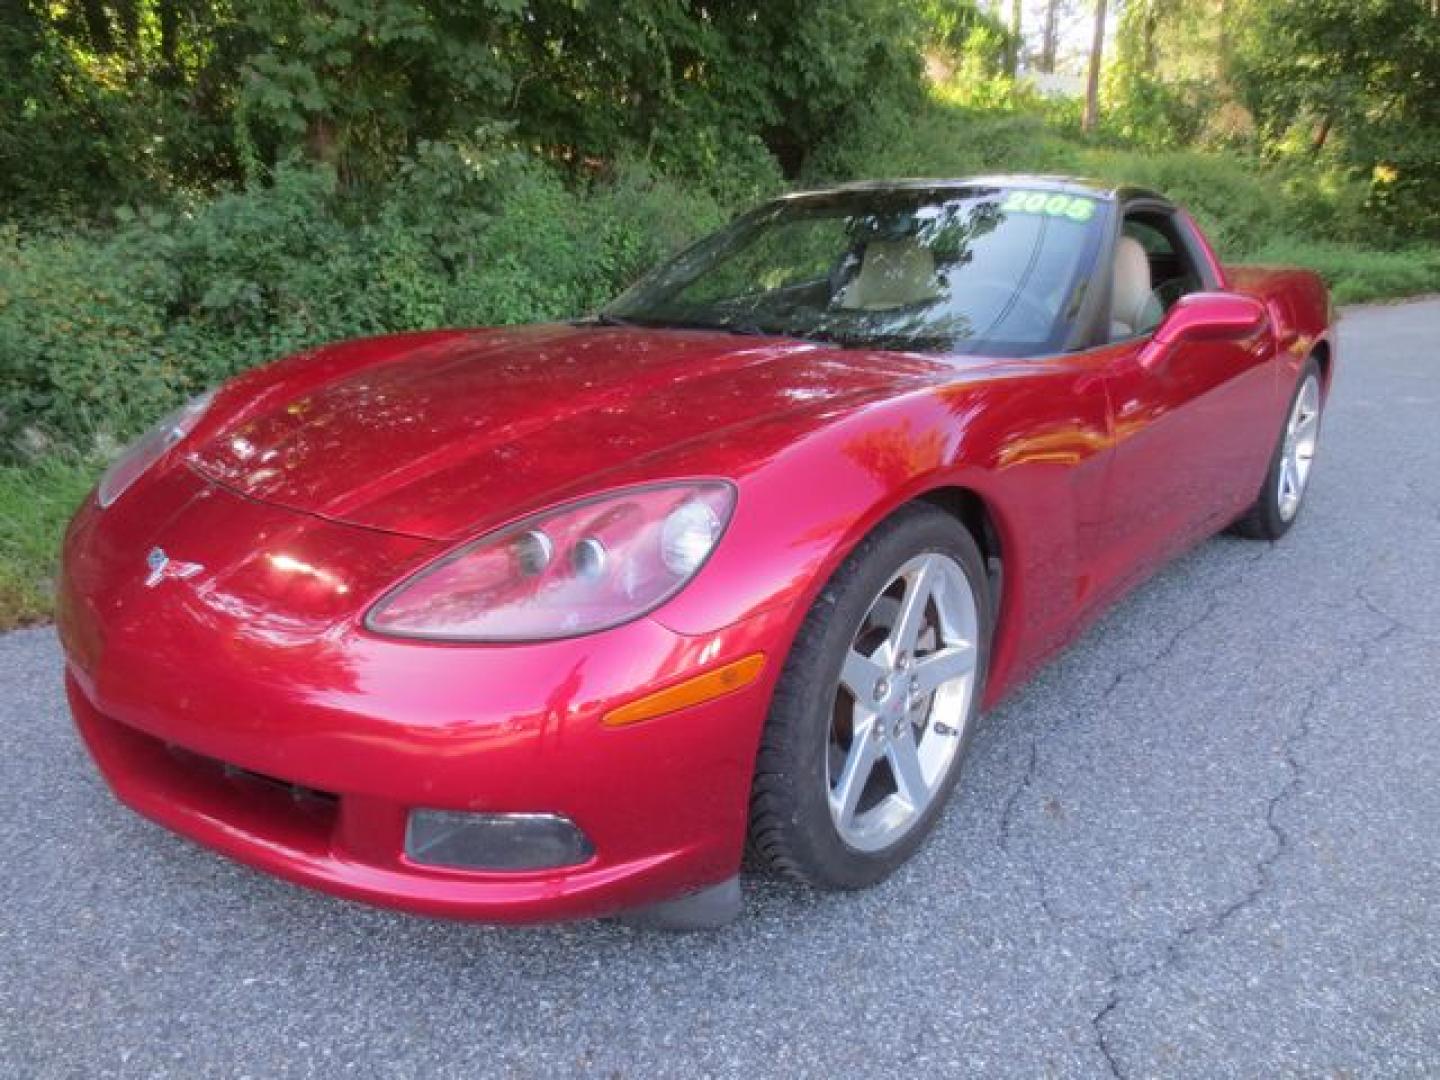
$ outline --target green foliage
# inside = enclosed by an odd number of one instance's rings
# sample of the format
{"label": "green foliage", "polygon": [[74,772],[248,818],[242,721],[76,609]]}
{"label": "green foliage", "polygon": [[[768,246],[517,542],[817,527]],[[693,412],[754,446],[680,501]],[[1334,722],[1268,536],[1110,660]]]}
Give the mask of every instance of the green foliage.
{"label": "green foliage", "polygon": [[855,126],[838,133],[818,147],[801,181],[812,184],[892,177],[955,177],[997,171],[1072,172],[1079,158],[1080,146],[1059,136],[1039,111],[977,108],[931,101],[912,109],[881,101],[857,118]]}
{"label": "green foliage", "polygon": [[0,631],[45,618],[51,609],[60,538],[66,523],[94,482],[98,465],[56,456],[26,465],[0,465]]}
{"label": "green foliage", "polygon": [[0,18],[0,216],[57,219],[153,198],[156,192],[179,192],[233,180],[237,176],[229,119],[235,92],[235,36],[226,25],[227,0],[168,0],[157,2],[47,4],[34,0],[7,0]]}
{"label": "green foliage", "polygon": [[1401,241],[1418,235],[1440,239],[1440,13],[1433,0],[1198,0],[1179,5],[1162,0],[1132,0],[1123,7],[1114,61],[1107,73],[1104,135],[1129,146],[1160,149],[1201,148],[1260,158],[1285,173],[1343,178],[1345,204],[1354,191],[1366,190],[1358,206],[1373,236],[1378,229]]}
{"label": "green foliage", "polygon": [[0,233],[0,383],[6,390],[0,401],[0,440],[11,453],[32,453],[51,448],[53,434],[70,436],[114,427],[127,430],[164,409],[187,382],[177,357],[164,338],[165,310],[173,279],[158,249],[165,242],[161,233],[142,240],[134,229],[112,237],[73,235],[23,237],[12,227]]}
{"label": "green foliage", "polygon": [[1206,129],[1212,97],[1210,85],[1203,80],[1163,80],[1146,73],[1117,66],[1113,70],[1105,91],[1109,108],[1102,123],[1102,133],[1123,145],[1153,149],[1173,149],[1193,146],[1201,142]]}
{"label": "green foliage", "polygon": [[362,182],[383,176],[392,160],[422,139],[441,137],[496,111],[496,104],[514,91],[514,77],[505,54],[526,6],[516,0],[423,3],[412,0],[329,0],[316,4],[297,4],[291,0],[253,0],[239,8],[239,25],[255,46],[242,58],[239,72],[248,123],[267,130],[270,145],[279,151],[302,146],[312,160],[334,165],[349,179]]}
{"label": "green foliage", "polygon": [[[1435,168],[1436,133],[1440,131],[1440,18],[1429,0],[1248,0],[1250,27],[1236,54],[1234,67],[1242,98],[1260,126],[1277,144],[1297,125],[1309,129],[1311,149],[1318,153],[1337,135],[1350,159],[1368,165],[1387,162],[1401,169]],[[1422,135],[1420,148],[1410,145],[1415,136]]]}
{"label": "green foliage", "polygon": [[1106,108],[1102,116],[1101,135],[1130,147],[1149,149],[1192,149],[1209,141],[1207,129],[1213,114],[1226,99],[1223,56],[1228,50],[1227,26],[1231,20],[1227,5],[1208,0],[1175,5],[1164,0],[1132,0],[1121,8],[1113,61],[1105,71],[1104,92]]}
{"label": "green foliage", "polygon": [[1089,151],[1082,156],[1082,172],[1115,182],[1129,182],[1163,192],[1191,210],[1217,248],[1229,257],[1241,257],[1271,237],[1288,231],[1290,216],[1285,198],[1274,179],[1227,158],[1190,151],[1154,152],[1150,153]]}
{"label": "green foliage", "polygon": [[1390,250],[1378,250],[1355,244],[1282,238],[1271,241],[1250,255],[1247,261],[1260,264],[1297,265],[1308,267],[1320,273],[1331,287],[1333,299],[1340,304],[1358,303],[1440,292],[1440,251],[1433,247],[1412,246]]}
{"label": "green foliage", "polygon": [[670,251],[723,220],[719,206],[704,193],[688,192],[637,164],[620,166],[609,176],[576,187],[547,165],[482,140],[473,143],[424,143],[389,183],[360,203],[342,192],[330,168],[281,167],[270,184],[218,197],[185,214],[129,215],[111,232],[24,235],[11,226],[0,236],[0,457],[23,458],[59,445],[104,451],[186,395],[256,363],[324,341],[410,328],[526,322],[572,316],[597,307]]}
{"label": "green foliage", "polygon": [[77,6],[10,0],[0,34],[0,201],[29,218],[55,216],[66,207],[101,213],[128,203],[155,203],[263,179],[294,156],[331,167],[347,191],[386,184],[397,160],[415,153],[421,143],[450,141],[503,120],[517,143],[581,176],[637,156],[728,201],[776,187],[780,169],[793,177],[825,133],[847,126],[863,103],[877,100],[918,102],[922,96],[923,11],[951,11],[955,21],[989,25],[966,0],[744,0],[708,6],[689,0],[316,0],[89,0]]}
{"label": "green foliage", "polygon": [[[1356,7],[1333,0],[1199,0],[1190,6],[1139,0],[1123,6],[1104,125],[1094,139],[1077,139],[1077,103],[1046,101],[1002,74],[1010,30],[973,0],[753,0],[705,7],[686,0],[266,0],[94,0],[74,7],[23,0],[0,25],[0,194],[28,225],[0,228],[0,458],[22,460],[58,446],[103,453],[177,399],[252,364],[325,340],[417,327],[537,321],[591,310],[671,249],[786,184],[904,175],[954,176],[999,171],[1084,174],[1159,188],[1192,208],[1229,259],[1288,246],[1332,269],[1334,246],[1372,237],[1375,223],[1422,236],[1439,214],[1433,93],[1436,19],[1418,19],[1426,0],[1366,0]],[[1395,263],[1365,262],[1361,277],[1382,293],[1426,278],[1408,254]],[[1248,101],[1259,143],[1217,135],[1219,108]],[[1293,135],[1318,118],[1341,131],[1322,159]],[[950,77],[924,94],[920,67],[926,49]],[[107,212],[86,226],[56,224],[74,212]],[[1333,53],[1347,58],[1341,78],[1326,67]],[[1372,287],[1337,277],[1352,296]]]}
{"label": "green foliage", "polygon": [[1031,102],[1020,108],[985,109],[944,104],[945,93],[916,112],[876,108],[858,126],[818,149],[806,182],[825,183],[846,179],[894,176],[960,176],[991,172],[1017,172],[1070,174],[1155,188],[1190,208],[1226,257],[1241,258],[1277,238],[1314,237],[1330,241],[1356,239],[1365,234],[1366,187],[1342,170],[1279,162],[1267,165],[1229,155],[1189,150],[1141,150],[1082,143],[1069,133],[1075,127],[1064,106]]}
{"label": "green foliage", "polygon": [[[941,98],[983,115],[1001,111],[1074,129],[1078,107],[1041,101],[1003,75],[1007,57],[1022,47],[992,7],[973,0],[744,0],[721,4],[667,0],[88,0],[78,5],[9,0],[0,32],[0,216],[55,220],[107,214],[122,205],[188,205],[193,197],[265,182],[294,157],[333,168],[339,188],[353,196],[391,184],[398,161],[414,158],[423,144],[451,142],[503,124],[510,143],[562,167],[574,182],[635,159],[728,205],[751,201],[798,177],[838,173],[838,157],[871,154],[861,140],[925,109],[922,57],[951,76]],[[1098,141],[1122,150],[1220,149],[1341,174],[1368,187],[1363,213],[1398,236],[1440,234],[1440,23],[1431,0],[1128,0],[1119,10]],[[1000,157],[940,147],[940,158]]]}
{"label": "green foliage", "polygon": [[993,12],[982,7],[974,0],[922,0],[918,10],[923,21],[925,43],[930,49],[946,55],[970,76],[992,76],[997,74],[1009,49],[1017,45],[1014,34]]}

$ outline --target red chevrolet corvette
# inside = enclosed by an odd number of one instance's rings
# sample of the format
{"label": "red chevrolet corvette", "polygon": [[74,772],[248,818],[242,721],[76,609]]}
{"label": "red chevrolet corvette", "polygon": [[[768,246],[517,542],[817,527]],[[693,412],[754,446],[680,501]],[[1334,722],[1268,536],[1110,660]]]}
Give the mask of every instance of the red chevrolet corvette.
{"label": "red chevrolet corvette", "polygon": [[1150,191],[1026,176],[852,186],[782,198],[749,213],[653,272],[594,319],[558,325],[413,333],[325,346],[247,373],[167,418],[116,462],[72,522],[65,545],[59,615],[73,716],[99,767],[122,801],[166,826],[261,869],[348,897],[432,914],[517,922],[621,913],[670,927],[718,924],[738,911],[741,852],[820,889],[855,889],[883,879],[918,848],[954,787],[977,715],[1162,562],[1225,526],[1274,541],[1294,522],[1307,486],[1336,351],[1325,287],[1309,272],[1223,267],[1187,213]]}

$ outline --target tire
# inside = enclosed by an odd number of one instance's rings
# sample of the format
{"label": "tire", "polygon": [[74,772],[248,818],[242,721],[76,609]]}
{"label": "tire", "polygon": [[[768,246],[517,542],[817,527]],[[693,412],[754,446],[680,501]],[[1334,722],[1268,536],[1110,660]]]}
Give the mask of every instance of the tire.
{"label": "tire", "polygon": [[983,695],[993,618],[984,561],[973,537],[961,523],[937,508],[913,503],[897,512],[866,537],[821,590],[798,633],[780,677],[759,748],[751,799],[750,847],[759,863],[783,875],[825,890],[858,889],[881,881],[909,858],[930,832],[957,780]]}
{"label": "tire", "polygon": [[1276,542],[1287,533],[1299,516],[1313,470],[1313,461],[1317,450],[1324,405],[1323,387],[1318,363],[1312,355],[1303,366],[1285,413],[1285,422],[1270,461],[1264,482],[1255,502],[1230,528],[1232,533],[1253,539]]}

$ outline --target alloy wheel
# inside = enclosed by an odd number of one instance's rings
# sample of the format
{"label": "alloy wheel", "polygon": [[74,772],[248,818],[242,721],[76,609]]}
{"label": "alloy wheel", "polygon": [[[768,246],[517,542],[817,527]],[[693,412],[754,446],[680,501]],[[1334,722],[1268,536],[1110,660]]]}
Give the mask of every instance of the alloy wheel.
{"label": "alloy wheel", "polygon": [[975,595],[960,563],[945,554],[925,553],[908,560],[873,600],[848,649],[835,694],[826,764],[831,817],[842,840],[853,849],[869,852],[885,849],[903,837],[925,814],[957,760],[975,686],[979,619]]}
{"label": "alloy wheel", "polygon": [[1287,523],[1293,520],[1298,511],[1309,479],[1318,442],[1321,408],[1320,381],[1312,371],[1306,378],[1297,394],[1287,425],[1282,449],[1278,481],[1278,508],[1281,519]]}

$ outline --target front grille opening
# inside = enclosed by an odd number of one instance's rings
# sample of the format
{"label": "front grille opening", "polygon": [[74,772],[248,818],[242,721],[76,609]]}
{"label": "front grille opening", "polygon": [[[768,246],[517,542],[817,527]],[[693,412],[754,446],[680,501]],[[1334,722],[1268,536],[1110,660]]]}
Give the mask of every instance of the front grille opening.
{"label": "front grille opening", "polygon": [[205,756],[174,744],[167,744],[167,749],[172,755],[192,768],[199,768],[215,773],[219,778],[232,783],[257,785],[265,790],[277,794],[283,794],[299,807],[307,807],[331,812],[338,806],[339,796],[334,793],[309,787]]}

